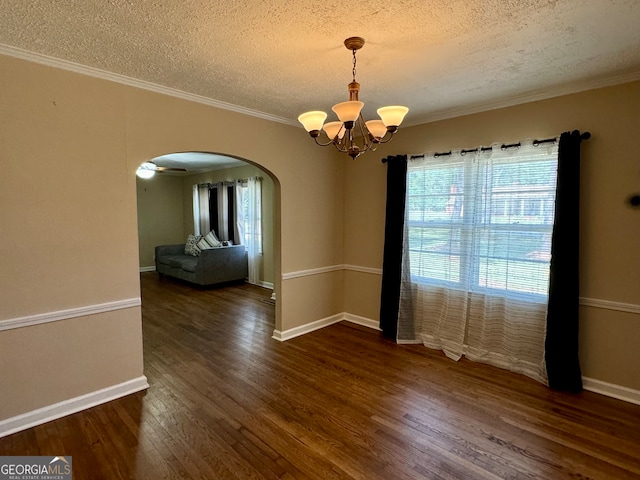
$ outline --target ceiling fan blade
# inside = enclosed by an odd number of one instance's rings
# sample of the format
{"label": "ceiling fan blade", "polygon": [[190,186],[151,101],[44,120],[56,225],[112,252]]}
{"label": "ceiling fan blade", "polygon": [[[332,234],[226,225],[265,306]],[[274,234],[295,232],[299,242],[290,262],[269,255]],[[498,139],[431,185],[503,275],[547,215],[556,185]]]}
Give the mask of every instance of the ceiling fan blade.
{"label": "ceiling fan blade", "polygon": [[163,167],[157,166],[156,169],[156,171],[176,171],[185,172],[188,170],[184,168],[179,168]]}

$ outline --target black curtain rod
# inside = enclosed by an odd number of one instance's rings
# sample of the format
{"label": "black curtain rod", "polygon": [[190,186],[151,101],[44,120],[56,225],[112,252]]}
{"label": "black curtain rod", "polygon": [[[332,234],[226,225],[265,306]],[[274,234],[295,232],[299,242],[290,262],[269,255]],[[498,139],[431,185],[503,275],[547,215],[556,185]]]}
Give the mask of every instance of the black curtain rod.
{"label": "black curtain rod", "polygon": [[587,131],[588,132],[585,132],[581,133],[581,138],[582,140],[586,140],[590,139],[591,135],[591,133]]}
{"label": "black curtain rod", "polygon": [[434,153],[434,158],[437,158],[441,156],[448,156],[452,154],[452,152],[451,150],[447,152],[438,152]]}
{"label": "black curtain rod", "polygon": [[[547,143],[555,143],[558,137],[551,138],[540,140],[535,139],[532,143],[534,147]],[[509,148],[516,148],[521,146],[520,142],[512,144],[504,144],[500,147],[503,151]],[[434,158],[451,155],[452,151],[446,152],[438,152],[434,153]],[[591,136],[590,132],[582,132],[580,135],[582,140],[588,140]],[[478,151],[478,147],[474,149],[464,149],[460,151],[461,155]],[[410,160],[421,158],[424,158],[424,154],[419,155],[413,155],[409,156]],[[492,150],[492,147],[481,147],[479,151],[484,152]],[[389,160],[395,157],[387,157],[382,159],[382,163],[385,163]]]}
{"label": "black curtain rod", "polygon": [[[460,154],[464,156],[466,154],[480,151],[483,152],[491,151],[493,147],[482,147],[479,149],[477,148],[473,149],[461,149]],[[531,143],[535,146],[546,143],[552,143],[556,141],[556,137],[542,140],[535,140]],[[500,147],[503,151],[509,148],[517,148],[521,146],[520,142],[512,144],[504,144]],[[441,156],[447,156],[452,154],[452,150],[447,152],[438,152],[434,153],[434,158],[437,158]],[[424,157],[424,154],[419,156],[411,156],[411,159]]]}
{"label": "black curtain rod", "polygon": [[521,144],[519,141],[518,143],[512,144],[504,144],[501,146],[501,150],[505,150],[509,148],[518,148],[522,145]]}
{"label": "black curtain rod", "polygon": [[[476,149],[464,149],[460,151],[460,154],[463,156],[468,153],[478,152],[478,148],[474,148]],[[481,147],[480,150],[482,152],[491,151],[492,149],[492,147]]]}
{"label": "black curtain rod", "polygon": [[555,143],[556,139],[556,137],[552,138],[542,140],[538,140],[536,139],[532,141],[534,147],[536,147],[541,144],[548,143]]}

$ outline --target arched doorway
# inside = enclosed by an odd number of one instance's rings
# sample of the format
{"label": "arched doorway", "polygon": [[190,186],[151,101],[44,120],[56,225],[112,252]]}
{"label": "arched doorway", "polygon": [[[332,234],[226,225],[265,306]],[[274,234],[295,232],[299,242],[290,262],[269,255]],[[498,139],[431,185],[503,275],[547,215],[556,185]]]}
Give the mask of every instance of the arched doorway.
{"label": "arched doorway", "polygon": [[[190,233],[194,233],[193,185],[235,180],[255,176],[262,177],[262,249],[259,280],[258,285],[272,289],[277,297],[279,272],[279,214],[279,182],[273,174],[255,162],[230,155],[208,152],[176,152],[149,159],[144,168],[156,170],[151,178],[136,178],[137,184],[138,236],[139,247],[140,272],[155,271],[154,250],[156,245],[184,243]],[[279,315],[276,311],[276,323]]]}

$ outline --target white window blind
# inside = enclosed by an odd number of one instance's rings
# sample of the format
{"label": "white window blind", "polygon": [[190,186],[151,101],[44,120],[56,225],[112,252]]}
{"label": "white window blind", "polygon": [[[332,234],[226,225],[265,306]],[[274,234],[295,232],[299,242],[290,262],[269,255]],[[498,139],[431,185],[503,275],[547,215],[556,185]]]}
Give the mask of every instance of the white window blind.
{"label": "white window blind", "polygon": [[430,155],[410,161],[408,166],[406,220],[412,281],[472,292],[509,297],[517,297],[536,302],[547,302],[551,239],[554,217],[557,162],[557,144],[544,144],[536,147],[524,140],[519,147],[503,148],[499,145],[471,152],[460,151],[438,156]]}

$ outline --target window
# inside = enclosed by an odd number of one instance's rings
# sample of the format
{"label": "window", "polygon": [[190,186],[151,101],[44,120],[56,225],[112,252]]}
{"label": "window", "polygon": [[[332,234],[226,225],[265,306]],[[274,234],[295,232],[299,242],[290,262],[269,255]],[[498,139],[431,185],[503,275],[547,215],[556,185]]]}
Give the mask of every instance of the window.
{"label": "window", "polygon": [[411,275],[414,282],[440,285],[465,291],[512,296],[524,296],[534,301],[547,301],[551,239],[554,217],[557,162],[557,149],[550,153],[546,148],[537,152],[535,147],[502,149],[498,146],[488,151],[464,154],[460,153],[414,160],[408,164],[406,217]]}
{"label": "window", "polygon": [[240,219],[243,228],[244,242],[248,250],[251,245],[255,248],[255,254],[260,255],[263,253],[262,244],[262,226],[261,215],[262,211],[261,204],[261,183],[259,178],[251,178],[247,181],[241,181],[241,196]]}

